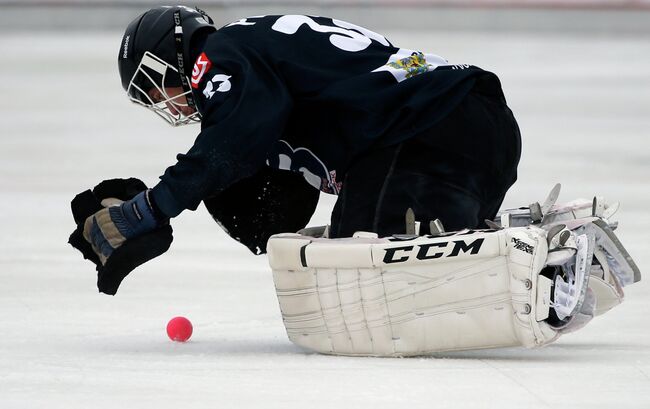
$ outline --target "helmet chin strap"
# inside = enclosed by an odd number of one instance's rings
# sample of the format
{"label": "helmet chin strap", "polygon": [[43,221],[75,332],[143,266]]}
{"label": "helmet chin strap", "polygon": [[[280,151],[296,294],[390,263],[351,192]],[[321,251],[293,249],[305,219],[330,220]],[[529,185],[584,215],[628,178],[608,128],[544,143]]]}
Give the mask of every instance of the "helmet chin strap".
{"label": "helmet chin strap", "polygon": [[175,27],[174,33],[178,70],[179,74],[184,94],[185,94],[188,106],[198,112],[188,80],[187,75],[186,77],[184,68],[183,41],[183,30],[181,21],[180,10],[176,10],[173,15]]}

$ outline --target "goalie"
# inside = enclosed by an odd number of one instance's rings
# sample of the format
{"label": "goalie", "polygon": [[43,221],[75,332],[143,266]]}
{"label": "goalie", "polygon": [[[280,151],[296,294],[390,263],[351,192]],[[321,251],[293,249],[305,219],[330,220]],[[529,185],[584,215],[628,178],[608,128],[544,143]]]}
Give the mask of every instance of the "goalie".
{"label": "goalie", "polygon": [[[331,219],[330,237],[347,237],[360,230],[373,231],[383,236],[401,231],[403,214],[410,207],[420,219],[441,218],[448,229],[474,228],[495,215],[508,188],[514,183],[520,154],[520,136],[517,124],[506,102],[497,76],[476,66],[450,63],[437,55],[396,47],[382,35],[349,23],[329,18],[297,15],[261,16],[239,20],[217,30],[204,12],[182,6],[153,8],[135,19],[126,29],[117,59],[122,84],[132,102],[151,110],[173,126],[201,122],[201,130],[192,147],[164,172],[159,183],[118,205],[100,210],[84,224],[82,234],[92,248],[85,255],[105,267],[119,247],[167,226],[169,220],[204,203],[216,220],[232,236],[257,254],[266,253],[266,242],[272,234],[303,229],[313,213],[321,191],[339,195]],[[149,256],[164,251],[164,245]],[[116,292],[116,287],[99,289]]]}

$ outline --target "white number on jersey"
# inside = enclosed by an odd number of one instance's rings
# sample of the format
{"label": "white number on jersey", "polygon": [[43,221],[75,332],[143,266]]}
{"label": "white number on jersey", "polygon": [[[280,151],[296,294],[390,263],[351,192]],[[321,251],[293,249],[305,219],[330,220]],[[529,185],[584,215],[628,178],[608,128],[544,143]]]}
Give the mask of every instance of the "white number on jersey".
{"label": "white number on jersey", "polygon": [[315,32],[332,34],[329,37],[330,42],[336,47],[344,51],[355,52],[361,51],[369,47],[373,39],[386,46],[390,46],[390,44],[383,36],[358,26],[338,20],[332,20],[338,27],[322,25],[318,23],[309,17],[301,15],[286,15],[281,17],[273,24],[272,29],[282,33],[291,35],[296,33],[301,26],[306,25]]}

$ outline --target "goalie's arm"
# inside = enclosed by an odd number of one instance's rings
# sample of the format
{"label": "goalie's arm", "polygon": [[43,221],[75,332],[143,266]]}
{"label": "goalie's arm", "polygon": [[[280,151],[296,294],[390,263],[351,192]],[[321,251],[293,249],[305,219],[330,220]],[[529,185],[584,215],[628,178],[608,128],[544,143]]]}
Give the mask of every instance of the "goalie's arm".
{"label": "goalie's arm", "polygon": [[[220,192],[239,180],[252,175],[264,165],[269,148],[281,135],[293,103],[282,80],[258,57],[244,49],[238,49],[225,37],[221,43],[218,61],[205,76],[200,86],[203,91],[198,102],[203,115],[201,132],[187,153],[178,155],[176,164],[168,168],[157,185],[152,189],[143,208],[157,210],[161,214],[134,212],[134,217],[122,216],[114,209],[106,209],[89,223],[87,238],[100,254],[107,257],[126,240],[134,239],[154,230],[186,209],[195,210],[202,200]],[[130,203],[124,210],[132,208],[134,203]],[[120,234],[115,234],[116,227]]]}
{"label": "goalie's arm", "polygon": [[[166,170],[159,184],[152,189],[152,197],[163,213],[169,217],[175,217],[186,209],[196,210],[201,201],[222,191],[241,179],[252,176],[265,165],[266,157],[273,143],[281,137],[293,105],[292,99],[282,79],[262,61],[258,61],[256,55],[247,55],[243,49],[235,53],[224,38],[222,54],[213,68],[204,75],[200,87],[211,90],[200,95],[200,104],[203,108],[202,130],[191,149],[185,154],[177,155],[177,163]],[[217,84],[227,77],[228,85]]]}

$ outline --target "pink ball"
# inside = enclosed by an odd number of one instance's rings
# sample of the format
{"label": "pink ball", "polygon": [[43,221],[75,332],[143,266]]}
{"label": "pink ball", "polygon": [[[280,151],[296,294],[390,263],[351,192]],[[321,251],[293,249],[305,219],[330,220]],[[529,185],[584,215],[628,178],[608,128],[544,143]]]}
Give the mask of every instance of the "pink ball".
{"label": "pink ball", "polygon": [[173,318],[168,322],[166,330],[169,337],[172,341],[181,342],[186,342],[191,336],[193,332],[193,327],[191,323],[187,318],[178,316]]}

